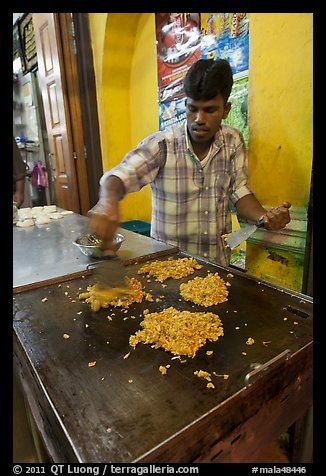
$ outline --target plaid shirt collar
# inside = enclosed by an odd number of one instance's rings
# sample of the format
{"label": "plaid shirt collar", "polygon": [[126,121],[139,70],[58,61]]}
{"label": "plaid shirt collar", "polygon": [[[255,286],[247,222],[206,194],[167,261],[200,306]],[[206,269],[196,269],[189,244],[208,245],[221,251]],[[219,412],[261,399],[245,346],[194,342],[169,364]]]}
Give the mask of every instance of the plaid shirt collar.
{"label": "plaid shirt collar", "polygon": [[[223,136],[222,127],[221,125],[219,129],[216,133],[212,142],[210,152],[211,150],[211,154],[215,154],[221,147],[223,143]],[[193,149],[190,139],[187,126],[187,121],[185,121],[184,126],[184,130],[186,145],[186,151],[190,151],[190,154],[197,156],[196,155]]]}

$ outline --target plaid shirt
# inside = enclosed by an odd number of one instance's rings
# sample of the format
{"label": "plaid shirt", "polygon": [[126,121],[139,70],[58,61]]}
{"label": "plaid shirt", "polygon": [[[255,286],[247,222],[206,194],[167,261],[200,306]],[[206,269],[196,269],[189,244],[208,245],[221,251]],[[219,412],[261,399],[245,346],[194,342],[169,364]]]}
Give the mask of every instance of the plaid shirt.
{"label": "plaid shirt", "polygon": [[187,132],[186,123],[174,125],[164,131],[154,133],[142,141],[137,148],[126,154],[121,163],[103,175],[99,184],[104,185],[106,177],[114,175],[120,178],[124,184],[127,193],[138,191],[145,185],[150,184],[152,193],[152,209],[151,236],[156,239],[177,246],[191,254],[206,258],[225,266],[229,265],[230,249],[226,248],[222,235],[232,232],[232,226],[229,199],[234,204],[243,196],[252,193],[248,183],[246,149],[242,134],[238,130],[223,124],[216,134],[208,156],[200,162],[194,153]]}

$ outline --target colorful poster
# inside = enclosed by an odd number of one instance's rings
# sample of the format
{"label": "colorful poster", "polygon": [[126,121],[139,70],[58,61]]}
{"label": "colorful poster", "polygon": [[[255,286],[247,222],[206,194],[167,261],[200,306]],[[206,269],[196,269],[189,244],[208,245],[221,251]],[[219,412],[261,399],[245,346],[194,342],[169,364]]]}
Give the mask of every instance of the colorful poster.
{"label": "colorful poster", "polygon": [[248,81],[249,59],[249,20],[246,13],[155,13],[156,25],[158,67],[159,123],[160,131],[173,124],[183,121],[186,117],[185,108],[185,96],[183,90],[183,80],[190,66],[200,58],[214,59],[221,58],[226,59],[230,64],[234,79],[234,84],[230,98],[232,105],[229,115],[225,122],[239,129],[243,133],[246,143],[248,143]]}
{"label": "colorful poster", "polygon": [[248,146],[248,83],[249,61],[249,19],[246,13],[201,13],[201,42],[202,58],[213,59],[221,58],[227,60],[230,64],[233,73],[234,83],[230,97],[231,106],[231,110],[227,118],[224,122],[236,128],[242,132],[246,143]]}
{"label": "colorful poster", "polygon": [[186,118],[185,97],[177,99],[164,103],[159,103],[159,129],[163,130],[167,127],[180,122],[184,121]]}
{"label": "colorful poster", "polygon": [[201,53],[200,42],[201,38],[200,27],[200,13],[155,13],[156,27],[158,69],[158,88],[160,123],[160,128],[164,128],[168,125],[182,121],[185,116],[183,81],[186,74],[191,65],[201,58]]}
{"label": "colorful poster", "polygon": [[231,104],[231,109],[226,120],[223,122],[234,127],[242,132],[246,145],[248,146],[249,133],[248,122],[248,77],[246,76],[239,79],[234,82],[231,94],[229,100]]}
{"label": "colorful poster", "polygon": [[230,63],[235,79],[240,76],[242,77],[248,73],[249,57],[249,20],[246,13],[215,13],[205,14],[201,14],[202,19],[201,28],[202,37],[201,42],[202,58],[214,59],[219,58],[225,59]]}

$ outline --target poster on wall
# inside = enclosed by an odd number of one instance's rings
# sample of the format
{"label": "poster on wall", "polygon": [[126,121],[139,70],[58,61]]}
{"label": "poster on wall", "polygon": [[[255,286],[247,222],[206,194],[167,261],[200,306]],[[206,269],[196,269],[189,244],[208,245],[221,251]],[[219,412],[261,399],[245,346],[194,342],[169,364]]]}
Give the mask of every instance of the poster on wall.
{"label": "poster on wall", "polygon": [[184,76],[192,64],[200,58],[207,59],[223,58],[229,62],[233,73],[234,84],[230,98],[232,105],[229,115],[225,122],[237,128],[243,133],[245,141],[248,145],[248,82],[249,60],[249,19],[246,13],[201,13],[194,14],[156,13],[156,28],[158,71],[159,125],[161,131],[170,125],[183,121],[186,117],[183,87]]}
{"label": "poster on wall", "polygon": [[249,62],[249,19],[246,13],[201,13],[201,44],[202,58],[214,59],[219,58],[226,59],[230,64],[233,74],[234,83],[230,97],[231,106],[231,110],[227,118],[224,122],[236,128],[242,132],[245,141],[248,146],[248,84]]}
{"label": "poster on wall", "polygon": [[155,13],[158,75],[158,91],[159,113],[160,131],[166,127],[184,120],[185,116],[185,111],[183,85],[183,81],[186,74],[192,64],[201,58],[201,53],[200,42],[201,38],[200,25],[200,13]]}
{"label": "poster on wall", "polygon": [[226,59],[230,64],[234,76],[234,80],[241,77],[248,76],[249,60],[249,20],[246,13],[201,13],[201,31],[202,35],[201,42],[202,58],[214,59],[219,58]]}

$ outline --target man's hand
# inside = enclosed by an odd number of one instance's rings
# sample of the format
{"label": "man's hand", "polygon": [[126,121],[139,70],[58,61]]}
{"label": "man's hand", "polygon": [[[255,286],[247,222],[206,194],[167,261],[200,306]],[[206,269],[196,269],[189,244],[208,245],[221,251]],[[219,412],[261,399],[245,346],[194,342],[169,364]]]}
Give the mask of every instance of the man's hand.
{"label": "man's hand", "polygon": [[115,256],[116,254],[114,250],[113,241],[114,236],[119,224],[119,208],[118,201],[110,198],[101,198],[98,202],[88,213],[90,220],[89,227],[91,232],[103,241],[102,242],[100,247],[104,255],[111,256]]}
{"label": "man's hand", "polygon": [[278,206],[271,209],[263,215],[264,224],[264,228],[268,230],[279,230],[285,227],[291,220],[289,210],[292,205],[288,202],[284,202]]}

